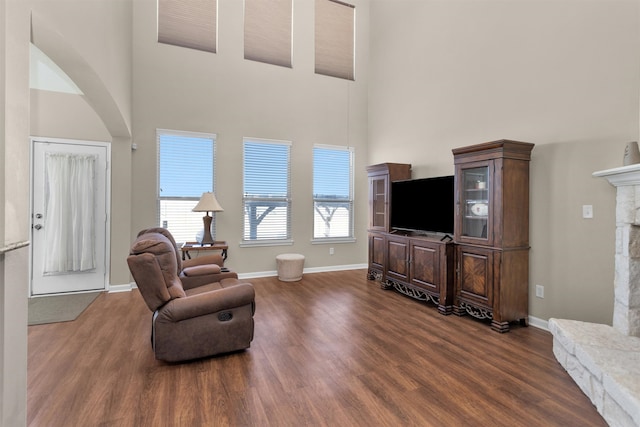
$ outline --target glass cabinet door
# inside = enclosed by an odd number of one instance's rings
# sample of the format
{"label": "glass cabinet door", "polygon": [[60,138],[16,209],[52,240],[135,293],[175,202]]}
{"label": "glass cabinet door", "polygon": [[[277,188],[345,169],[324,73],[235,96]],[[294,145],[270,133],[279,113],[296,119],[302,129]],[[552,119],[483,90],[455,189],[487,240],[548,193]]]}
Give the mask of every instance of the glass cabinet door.
{"label": "glass cabinet door", "polygon": [[460,183],[461,187],[460,196],[462,221],[461,222],[461,236],[480,239],[488,239],[490,211],[491,207],[490,198],[489,165],[461,169],[461,179]]}
{"label": "glass cabinet door", "polygon": [[385,176],[372,178],[370,181],[371,201],[371,210],[370,227],[373,229],[385,230],[387,225],[387,180]]}

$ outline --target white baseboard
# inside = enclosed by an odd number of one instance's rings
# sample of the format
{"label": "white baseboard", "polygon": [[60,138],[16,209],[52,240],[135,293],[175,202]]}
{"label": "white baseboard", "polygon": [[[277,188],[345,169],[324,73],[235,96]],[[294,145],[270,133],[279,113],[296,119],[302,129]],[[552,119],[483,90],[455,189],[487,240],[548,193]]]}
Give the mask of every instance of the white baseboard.
{"label": "white baseboard", "polygon": [[132,282],[128,284],[116,285],[110,285],[108,289],[109,293],[128,292],[137,287],[135,283],[136,282]]}
{"label": "white baseboard", "polygon": [[[330,266],[307,268],[303,268],[303,274],[308,273],[314,273],[336,271],[341,271],[359,269],[365,269],[369,266],[366,264],[354,264],[350,265],[346,265]],[[238,279],[248,279],[264,277],[272,277],[277,276],[277,270],[268,271],[247,273],[242,273],[238,274]]]}
{"label": "white baseboard", "polygon": [[352,264],[350,265],[342,265],[322,267],[304,269],[303,272],[312,273],[320,272],[339,271],[351,270],[360,269],[367,269],[369,264]]}
{"label": "white baseboard", "polygon": [[548,325],[548,321],[536,317],[530,316],[529,317],[529,325],[547,331],[549,331]]}

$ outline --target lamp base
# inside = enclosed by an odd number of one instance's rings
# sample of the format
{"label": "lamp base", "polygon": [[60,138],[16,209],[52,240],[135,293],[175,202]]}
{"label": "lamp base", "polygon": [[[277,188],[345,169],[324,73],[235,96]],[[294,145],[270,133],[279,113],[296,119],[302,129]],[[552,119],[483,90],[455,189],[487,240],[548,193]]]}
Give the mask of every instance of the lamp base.
{"label": "lamp base", "polygon": [[212,217],[207,215],[206,214],[203,218],[204,228],[204,235],[201,243],[204,245],[207,244],[213,244],[214,240],[211,234],[211,229]]}

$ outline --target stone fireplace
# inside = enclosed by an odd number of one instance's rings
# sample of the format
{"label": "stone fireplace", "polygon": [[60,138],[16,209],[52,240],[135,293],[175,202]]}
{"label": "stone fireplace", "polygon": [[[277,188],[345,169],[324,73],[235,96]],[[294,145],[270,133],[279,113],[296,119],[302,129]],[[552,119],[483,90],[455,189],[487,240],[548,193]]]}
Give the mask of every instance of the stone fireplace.
{"label": "stone fireplace", "polygon": [[549,328],[554,337],[553,344],[554,355],[596,407],[598,411],[611,426],[640,426],[640,163],[618,168],[595,172],[593,176],[605,178],[616,187],[616,228],[613,326],[559,319],[549,319]]}
{"label": "stone fireplace", "polygon": [[628,166],[594,173],[595,177],[604,177],[617,188],[616,201],[616,243],[614,293],[615,297],[614,304],[613,327],[624,335],[640,337],[640,165],[636,164]]}

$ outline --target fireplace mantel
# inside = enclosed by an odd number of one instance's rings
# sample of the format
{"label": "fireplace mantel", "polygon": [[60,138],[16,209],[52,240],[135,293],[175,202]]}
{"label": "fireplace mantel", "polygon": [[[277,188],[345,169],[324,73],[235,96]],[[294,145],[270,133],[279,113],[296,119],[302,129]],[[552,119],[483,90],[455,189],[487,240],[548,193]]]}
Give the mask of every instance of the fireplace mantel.
{"label": "fireplace mantel", "polygon": [[607,179],[614,187],[625,186],[640,185],[640,163],[611,169],[594,172],[592,175],[595,177],[602,177]]}

